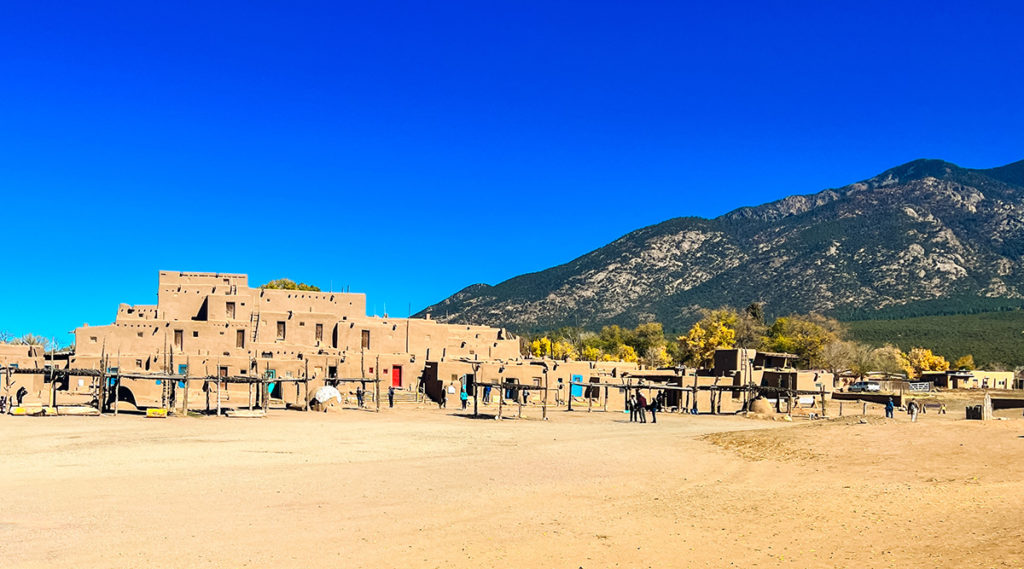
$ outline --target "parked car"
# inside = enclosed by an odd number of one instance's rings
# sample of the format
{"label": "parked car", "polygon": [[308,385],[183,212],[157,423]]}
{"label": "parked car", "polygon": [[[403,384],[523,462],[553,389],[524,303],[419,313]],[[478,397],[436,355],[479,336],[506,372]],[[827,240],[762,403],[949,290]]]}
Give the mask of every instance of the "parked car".
{"label": "parked car", "polygon": [[862,381],[860,382],[856,382],[850,385],[848,389],[849,392],[881,392],[881,387],[878,382],[870,381]]}

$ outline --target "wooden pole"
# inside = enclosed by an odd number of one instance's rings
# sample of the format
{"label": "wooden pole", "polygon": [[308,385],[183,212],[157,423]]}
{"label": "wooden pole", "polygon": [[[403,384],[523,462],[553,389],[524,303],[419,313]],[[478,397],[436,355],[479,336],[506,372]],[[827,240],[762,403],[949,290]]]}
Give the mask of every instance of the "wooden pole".
{"label": "wooden pole", "polygon": [[839,416],[842,417],[843,415],[843,403],[841,400],[839,403]]}
{"label": "wooden pole", "polygon": [[499,393],[498,391],[499,405],[497,418],[498,420],[502,419],[503,404],[504,398],[503,383],[499,383]]}
{"label": "wooden pole", "polygon": [[825,392],[823,384],[821,390],[821,415],[823,418],[826,417],[826,409]]}
{"label": "wooden pole", "polygon": [[862,415],[866,415],[866,410],[867,404],[866,402],[862,402]]}
{"label": "wooden pole", "polygon": [[376,408],[376,412],[380,413],[380,383],[379,378],[375,383],[375,394]]}
{"label": "wooden pole", "polygon": [[189,381],[190,365],[190,361],[188,357],[186,361],[186,366],[184,382],[183,407],[182,412],[184,416],[188,416],[188,399],[190,383]]}
{"label": "wooden pole", "polygon": [[217,416],[219,417],[221,414],[221,379],[219,375],[219,367],[218,365],[217,389]]}
{"label": "wooden pole", "polygon": [[604,385],[604,391],[603,412],[607,412],[608,408],[609,390],[609,389],[608,385]]}
{"label": "wooden pole", "polygon": [[542,420],[547,420],[547,401],[549,393],[548,392],[548,372],[545,367],[544,374],[544,388],[542,404]]}

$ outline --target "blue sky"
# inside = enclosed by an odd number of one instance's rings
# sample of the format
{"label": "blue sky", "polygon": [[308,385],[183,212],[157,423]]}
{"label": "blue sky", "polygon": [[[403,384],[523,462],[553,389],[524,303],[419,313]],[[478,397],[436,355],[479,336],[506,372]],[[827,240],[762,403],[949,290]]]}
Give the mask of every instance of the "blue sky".
{"label": "blue sky", "polygon": [[476,282],[492,283],[570,260],[639,227],[683,215],[715,216],[737,207],[848,184],[918,157],[942,158],[967,167],[990,167],[1024,159],[1024,42],[1020,30],[1024,9],[1014,2],[766,2],[762,3],[598,2],[246,2],[5,3],[0,16],[0,180],[6,273],[0,279],[0,330],[69,338],[66,332],[83,323],[109,324],[119,302],[154,303],[158,270],[246,272],[254,284],[281,277],[368,293],[368,309],[404,316]]}

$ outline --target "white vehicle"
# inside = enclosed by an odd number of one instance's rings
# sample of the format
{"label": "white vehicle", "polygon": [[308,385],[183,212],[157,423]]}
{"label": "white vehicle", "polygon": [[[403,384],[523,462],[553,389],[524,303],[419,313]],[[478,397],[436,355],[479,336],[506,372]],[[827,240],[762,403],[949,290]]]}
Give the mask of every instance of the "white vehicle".
{"label": "white vehicle", "polygon": [[860,382],[856,382],[851,385],[848,390],[850,392],[880,392],[881,388],[879,382],[869,381],[862,381]]}

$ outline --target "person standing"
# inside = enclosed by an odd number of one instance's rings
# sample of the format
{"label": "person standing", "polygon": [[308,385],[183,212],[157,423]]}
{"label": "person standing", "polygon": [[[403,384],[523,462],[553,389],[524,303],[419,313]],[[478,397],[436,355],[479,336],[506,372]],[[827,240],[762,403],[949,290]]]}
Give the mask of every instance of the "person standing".
{"label": "person standing", "polygon": [[490,402],[491,391],[492,389],[490,385],[486,385],[484,388],[483,397],[483,403],[487,406]]}
{"label": "person standing", "polygon": [[447,393],[447,389],[443,387],[440,394],[439,403],[439,409],[443,409],[446,408]]}
{"label": "person standing", "polygon": [[894,418],[894,413],[895,405],[893,399],[890,397],[885,405],[885,414],[886,418]]}
{"label": "person standing", "polygon": [[465,388],[463,388],[460,393],[460,397],[462,410],[466,410],[468,402],[468,394]]}
{"label": "person standing", "polygon": [[647,407],[647,403],[646,398],[638,390],[636,398],[636,405],[638,414],[638,418],[640,423],[646,423],[646,415],[645,408]]}
{"label": "person standing", "polygon": [[388,390],[388,398],[389,408],[393,408],[394,406],[394,400],[395,390],[394,386],[390,386]]}
{"label": "person standing", "polygon": [[357,387],[355,392],[357,400],[357,404],[359,408],[363,408],[364,405],[363,402],[364,393],[361,387]]}
{"label": "person standing", "polygon": [[630,394],[626,402],[627,408],[630,414],[630,422],[636,422],[638,417],[636,405],[636,398],[634,394]]}
{"label": "person standing", "polygon": [[659,400],[657,396],[654,396],[650,404],[651,420],[652,424],[656,423],[656,414],[659,410]]}
{"label": "person standing", "polygon": [[912,422],[916,422],[919,410],[919,405],[915,400],[911,400],[907,406],[907,410]]}

